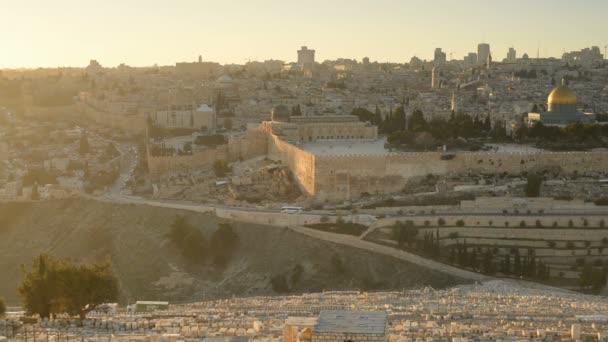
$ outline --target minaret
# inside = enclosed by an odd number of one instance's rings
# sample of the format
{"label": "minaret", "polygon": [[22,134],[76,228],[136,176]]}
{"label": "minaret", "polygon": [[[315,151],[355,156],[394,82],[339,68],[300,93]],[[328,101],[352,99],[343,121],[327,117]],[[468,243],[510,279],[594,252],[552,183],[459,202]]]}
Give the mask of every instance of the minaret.
{"label": "minaret", "polygon": [[487,61],[487,65],[486,66],[488,70],[491,68],[492,61],[492,57],[490,52],[488,55]]}
{"label": "minaret", "polygon": [[455,94],[453,91],[451,99],[451,111],[455,113],[457,109],[456,102]]}
{"label": "minaret", "polygon": [[438,84],[437,83],[438,80],[436,66],[434,66],[432,70],[432,83],[431,85],[432,89],[436,89]]}

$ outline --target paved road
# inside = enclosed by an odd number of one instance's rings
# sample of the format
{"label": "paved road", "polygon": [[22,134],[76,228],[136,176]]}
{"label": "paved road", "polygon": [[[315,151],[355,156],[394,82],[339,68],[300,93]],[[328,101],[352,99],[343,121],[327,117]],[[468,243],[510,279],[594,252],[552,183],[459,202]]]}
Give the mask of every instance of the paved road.
{"label": "paved road", "polygon": [[[303,227],[296,224],[288,224],[287,227],[293,231],[313,238],[369,251],[393,257],[402,260],[459,278],[477,281],[489,280],[494,278],[448,265],[404,251],[363,240],[362,237],[340,234],[336,234]],[[259,224],[264,222],[260,222],[259,215],[250,215],[251,219],[247,218],[247,213],[265,214],[265,217],[285,218],[285,216],[295,216],[281,213],[277,210],[231,207],[221,205],[192,203],[193,202],[151,200],[133,196],[129,196],[119,193],[109,193],[99,200],[112,202],[142,204],[158,207],[201,212],[212,212],[220,217],[228,219],[234,219],[238,213],[238,220]],[[469,216],[492,215],[502,215],[502,213],[455,212],[451,213],[434,213],[435,217],[446,216]],[[327,215],[327,211],[323,213],[307,212],[299,215],[316,215],[320,216]],[[373,225],[363,234],[366,235],[378,226]],[[563,213],[563,215],[573,215],[570,213]],[[561,215],[559,214],[544,214],[548,215]],[[407,215],[400,219],[407,219]],[[598,213],[594,215],[607,215]],[[428,214],[419,216],[432,216]]]}

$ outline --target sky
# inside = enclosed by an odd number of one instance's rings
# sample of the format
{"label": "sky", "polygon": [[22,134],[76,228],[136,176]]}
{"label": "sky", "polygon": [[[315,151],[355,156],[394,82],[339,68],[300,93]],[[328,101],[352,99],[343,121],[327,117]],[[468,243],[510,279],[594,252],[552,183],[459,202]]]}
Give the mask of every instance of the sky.
{"label": "sky", "polygon": [[603,53],[608,40],[608,0],[393,0],[308,0],[304,1],[248,0],[0,0],[0,68],[86,66],[90,59],[97,59],[103,66],[112,67],[124,63],[132,66],[169,65],[184,61],[195,61],[201,54],[204,61],[243,64],[250,60],[280,59],[286,61],[296,61],[296,49],[304,45],[316,50],[316,61],[339,58],[361,59],[367,56],[373,61],[403,63],[415,56],[424,59],[432,59],[434,48],[440,47],[455,59],[460,59],[469,52],[476,52],[478,42],[490,43],[494,60],[503,60],[509,47],[515,47],[519,56],[526,52],[534,58],[538,50],[541,57],[560,57],[563,51],[579,50],[594,45],[600,46]]}

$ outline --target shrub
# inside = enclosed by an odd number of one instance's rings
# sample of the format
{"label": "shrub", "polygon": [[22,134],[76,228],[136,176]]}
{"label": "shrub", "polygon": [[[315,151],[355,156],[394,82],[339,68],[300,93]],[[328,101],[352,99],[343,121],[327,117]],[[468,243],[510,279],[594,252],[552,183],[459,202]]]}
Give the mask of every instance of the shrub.
{"label": "shrub", "polygon": [[333,254],[331,260],[332,267],[334,272],[338,274],[342,274],[346,273],[346,269],[343,263],[341,258],[337,254]]}
{"label": "shrub", "polygon": [[297,284],[301,278],[302,274],[304,273],[304,269],[302,265],[298,263],[298,264],[295,265],[293,270],[291,280],[292,280],[292,284]]}
{"label": "shrub", "polygon": [[227,173],[231,171],[231,169],[227,162],[224,160],[219,159],[214,161],[213,166],[214,172],[217,178],[218,177],[224,177],[228,174]]}
{"label": "shrub", "polygon": [[321,215],[320,222],[322,223],[326,223],[330,221],[328,220],[330,220],[328,216],[324,215],[322,217]]}
{"label": "shrub", "polygon": [[603,218],[601,221],[600,219],[599,226],[599,227],[604,228],[605,224],[605,222]]}
{"label": "shrub", "polygon": [[570,220],[568,222],[568,227],[571,228],[574,226],[573,222],[574,221]]}
{"label": "shrub", "polygon": [[519,224],[519,227],[526,227],[526,223],[523,219]]}
{"label": "shrub", "polygon": [[182,255],[190,261],[193,262],[200,262],[205,256],[207,245],[207,243],[202,233],[196,228],[187,222],[184,217],[178,215],[171,226],[171,228],[167,236],[173,244],[180,249]]}
{"label": "shrub", "polygon": [[459,227],[463,227],[465,224],[465,222],[461,219],[460,219],[456,221],[456,225]]}
{"label": "shrub", "polygon": [[221,223],[216,231],[212,234],[209,246],[210,250],[213,255],[213,261],[216,266],[223,267],[228,263],[239,242],[239,237],[233,229],[231,225],[226,223]]}
{"label": "shrub", "polygon": [[428,227],[429,225],[430,227],[430,221],[426,220],[424,221],[424,225]]}
{"label": "shrub", "polygon": [[439,218],[438,221],[438,225],[440,226],[444,226],[446,222],[443,218]]}
{"label": "shrub", "polygon": [[548,247],[553,248],[557,247],[556,246],[556,242],[554,241],[547,241],[547,243]]}
{"label": "shrub", "polygon": [[453,239],[457,239],[459,236],[458,232],[450,232],[448,236],[448,238]]}
{"label": "shrub", "polygon": [[273,290],[278,293],[286,293],[290,291],[287,281],[286,276],[283,274],[278,274],[280,275],[276,275],[271,278],[271,285]]}
{"label": "shrub", "polygon": [[585,219],[583,221],[583,226],[586,227],[588,226],[588,221],[589,220]]}
{"label": "shrub", "polygon": [[539,228],[543,227],[542,222],[540,220],[536,220],[535,225],[538,229]]}
{"label": "shrub", "polygon": [[566,244],[566,248],[571,250],[575,248],[575,246],[574,242],[570,241],[569,240]]}

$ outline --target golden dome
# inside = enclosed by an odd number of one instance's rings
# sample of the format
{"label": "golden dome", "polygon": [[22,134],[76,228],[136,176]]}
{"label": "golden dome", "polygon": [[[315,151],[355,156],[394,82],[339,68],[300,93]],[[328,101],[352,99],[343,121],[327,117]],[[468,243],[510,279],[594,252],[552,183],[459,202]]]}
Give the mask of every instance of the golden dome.
{"label": "golden dome", "polygon": [[565,86],[561,85],[552,90],[548,98],[548,104],[569,105],[578,103],[577,102],[576,94],[571,90]]}

